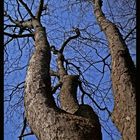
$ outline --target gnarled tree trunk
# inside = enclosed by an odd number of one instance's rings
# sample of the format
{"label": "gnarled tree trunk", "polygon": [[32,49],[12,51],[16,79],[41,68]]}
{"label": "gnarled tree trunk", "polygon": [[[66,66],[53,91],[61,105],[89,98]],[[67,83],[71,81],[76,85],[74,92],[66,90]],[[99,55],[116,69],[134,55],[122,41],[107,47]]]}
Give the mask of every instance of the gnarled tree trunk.
{"label": "gnarled tree trunk", "polygon": [[114,102],[115,104],[114,109],[112,113],[112,118],[114,122],[120,131],[124,140],[135,140],[136,138],[136,96],[135,79],[136,81],[135,72],[135,67],[130,55],[127,47],[119,31],[115,25],[111,21],[107,20],[101,9],[102,5],[102,0],[93,0],[94,6],[94,13],[97,19],[98,23],[105,34],[108,41],[110,51],[112,59],[112,79],[114,98]]}
{"label": "gnarled tree trunk", "polygon": [[[62,88],[61,92],[62,96],[61,96],[65,103],[62,102],[62,109],[64,106],[64,110],[58,108],[55,103],[54,99],[52,95],[51,83],[51,79],[49,71],[50,71],[50,62],[51,58],[50,47],[48,42],[46,36],[45,30],[40,23],[40,22],[33,18],[31,22],[33,28],[35,29],[35,36],[34,34],[35,42],[35,51],[30,60],[27,72],[25,88],[25,96],[24,100],[25,104],[25,111],[27,120],[33,132],[39,140],[70,140],[102,140],[101,128],[98,117],[94,112],[88,105],[89,110],[85,109],[86,107],[81,107],[83,108],[78,107],[73,112],[65,110],[65,105],[66,101],[69,105],[69,100],[72,101],[74,96],[69,96],[73,98],[68,100],[65,95],[65,90],[73,95],[74,94],[70,92],[76,92],[77,86],[76,84],[74,90],[70,90],[72,89],[64,86],[72,86],[74,85],[67,85],[67,79],[63,78],[64,77],[70,77],[62,74],[62,82]],[[63,66],[61,60],[60,63],[58,61],[58,66]],[[74,106],[79,106],[74,100]],[[68,105],[68,109],[71,110],[71,109]],[[86,113],[84,116],[82,112]],[[61,73],[59,69],[59,74]],[[77,109],[80,108],[80,110]],[[74,82],[69,82],[72,83]]]}

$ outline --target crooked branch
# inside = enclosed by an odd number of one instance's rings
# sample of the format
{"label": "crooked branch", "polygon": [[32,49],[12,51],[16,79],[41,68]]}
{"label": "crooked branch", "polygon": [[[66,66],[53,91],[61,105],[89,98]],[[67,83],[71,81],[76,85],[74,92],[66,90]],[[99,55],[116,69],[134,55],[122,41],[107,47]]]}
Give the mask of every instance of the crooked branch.
{"label": "crooked branch", "polygon": [[76,29],[75,27],[74,32],[77,34],[73,36],[68,38],[62,45],[60,50],[58,51],[61,53],[63,53],[65,47],[71,40],[75,39],[80,36],[80,31],[77,27]]}

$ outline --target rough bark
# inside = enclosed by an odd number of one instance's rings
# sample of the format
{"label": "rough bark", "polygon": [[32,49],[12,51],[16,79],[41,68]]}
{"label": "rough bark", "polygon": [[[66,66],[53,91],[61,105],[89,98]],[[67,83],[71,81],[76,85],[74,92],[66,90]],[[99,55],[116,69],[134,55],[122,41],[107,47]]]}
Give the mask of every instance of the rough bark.
{"label": "rough bark", "polygon": [[73,114],[78,110],[79,106],[77,98],[77,92],[78,82],[79,76],[77,75],[68,75],[67,72],[64,67],[64,58],[65,60],[63,53],[63,51],[58,51],[57,54],[57,58],[58,56],[57,60],[58,74],[60,78],[61,79],[59,79],[62,84],[60,92],[60,100],[61,108],[65,111],[69,113]]}
{"label": "rough bark", "polygon": [[[50,47],[46,37],[45,29],[42,26],[38,21],[34,19],[34,20],[31,21],[32,26],[30,25],[31,27],[35,29],[35,35],[34,33],[35,43],[35,51],[30,60],[28,68],[26,77],[25,90],[25,95],[24,100],[26,117],[30,127],[31,128],[33,132],[39,140],[46,140],[44,139],[51,140],[101,140],[102,135],[101,132],[101,128],[98,117],[94,112],[94,111],[90,109],[91,115],[82,115],[81,111],[77,112],[76,114],[72,114],[68,113],[63,110],[58,108],[55,103],[54,99],[51,93],[52,93],[51,88],[50,65],[51,55],[50,51]],[[65,84],[61,86],[67,85],[67,81],[63,81],[62,79],[63,84]],[[82,110],[83,112],[87,111],[83,109]],[[97,129],[98,131],[99,129],[98,134],[97,133]],[[75,90],[77,87],[73,89]],[[68,90],[67,91],[71,94]],[[69,100],[66,101],[69,102]],[[90,118],[93,117],[93,119]],[[90,113],[85,113],[88,114]]]}
{"label": "rough bark", "polygon": [[79,106],[77,98],[77,94],[78,80],[79,76],[75,75],[65,75],[63,78],[63,82],[62,87],[60,93],[60,98],[61,108],[67,112],[73,114],[78,110]]}
{"label": "rough bark", "polygon": [[110,51],[112,59],[112,79],[114,98],[114,102],[115,104],[114,109],[112,113],[112,118],[114,122],[120,131],[124,140],[135,140],[136,138],[136,96],[135,79],[136,81],[135,73],[136,73],[134,64],[132,60],[127,47],[117,27],[112,22],[107,19],[106,18],[102,11],[101,6],[102,8],[102,1],[100,0],[93,0],[94,8],[94,13],[97,19],[97,21],[101,28],[105,34],[108,41]]}

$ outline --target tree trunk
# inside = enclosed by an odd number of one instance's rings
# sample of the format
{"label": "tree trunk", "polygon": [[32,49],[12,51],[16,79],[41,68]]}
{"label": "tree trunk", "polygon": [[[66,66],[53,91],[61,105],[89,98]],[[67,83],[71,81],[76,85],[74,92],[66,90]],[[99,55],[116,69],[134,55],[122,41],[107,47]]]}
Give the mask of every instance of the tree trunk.
{"label": "tree trunk", "polygon": [[[25,99],[24,97],[25,109],[26,117],[30,127],[39,140],[100,140],[102,139],[101,128],[98,117],[91,108],[89,112],[93,112],[92,113],[89,118],[88,110],[85,109],[85,111],[79,107],[86,114],[86,111],[88,115],[84,115],[82,114],[80,110],[78,110],[75,114],[67,113],[66,111],[59,109],[56,105],[53,97],[51,93],[51,78],[49,73],[50,69],[50,62],[51,58],[50,47],[46,37],[45,29],[38,22],[33,20],[32,25],[35,30],[35,51],[30,60],[28,68],[26,77],[25,92]],[[63,89],[61,92],[65,89],[63,87]],[[68,99],[67,102],[69,102]],[[90,118],[92,117],[93,119]]]}
{"label": "tree trunk", "polygon": [[108,41],[110,51],[112,59],[112,79],[114,98],[114,102],[115,104],[114,109],[112,114],[112,118],[114,122],[120,131],[124,140],[135,140],[136,138],[136,91],[135,84],[136,80],[135,73],[136,72],[135,67],[130,55],[127,47],[117,27],[110,21],[106,19],[103,13],[101,8],[102,6],[102,0],[93,0],[94,8],[94,13],[96,17],[98,23],[105,34]]}

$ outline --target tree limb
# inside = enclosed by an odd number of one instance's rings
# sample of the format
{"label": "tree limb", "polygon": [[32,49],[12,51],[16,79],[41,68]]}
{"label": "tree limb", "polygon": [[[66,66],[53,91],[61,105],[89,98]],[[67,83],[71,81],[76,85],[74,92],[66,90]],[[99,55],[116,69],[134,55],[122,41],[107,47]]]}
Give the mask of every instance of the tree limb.
{"label": "tree limb", "polygon": [[40,2],[38,10],[36,14],[36,18],[39,19],[40,19],[41,14],[43,9],[44,0],[40,0]]}
{"label": "tree limb", "polygon": [[22,1],[24,0],[19,0],[19,1],[27,11],[28,13],[31,17],[32,18],[34,18],[34,16],[29,8],[25,2]]}
{"label": "tree limb", "polygon": [[53,54],[57,55],[57,64],[58,70],[58,74],[61,80],[63,79],[63,76],[67,74],[67,73],[66,69],[65,71],[64,62],[65,59],[62,51],[61,53],[59,49],[58,51],[55,47],[56,46],[51,45],[53,46],[50,47],[52,52],[53,52]]}
{"label": "tree limb", "polygon": [[74,32],[77,34],[73,36],[68,38],[62,45],[59,51],[61,53],[63,53],[65,47],[71,40],[76,38],[80,36],[80,31],[77,27],[76,29],[75,27]]}
{"label": "tree limb", "polygon": [[22,21],[23,20],[24,20],[20,11],[20,5],[18,0],[16,0],[18,5],[17,8],[17,10]]}
{"label": "tree limb", "polygon": [[5,32],[4,31],[4,35],[14,38],[18,38],[29,37],[33,37],[33,34],[12,34]]}

